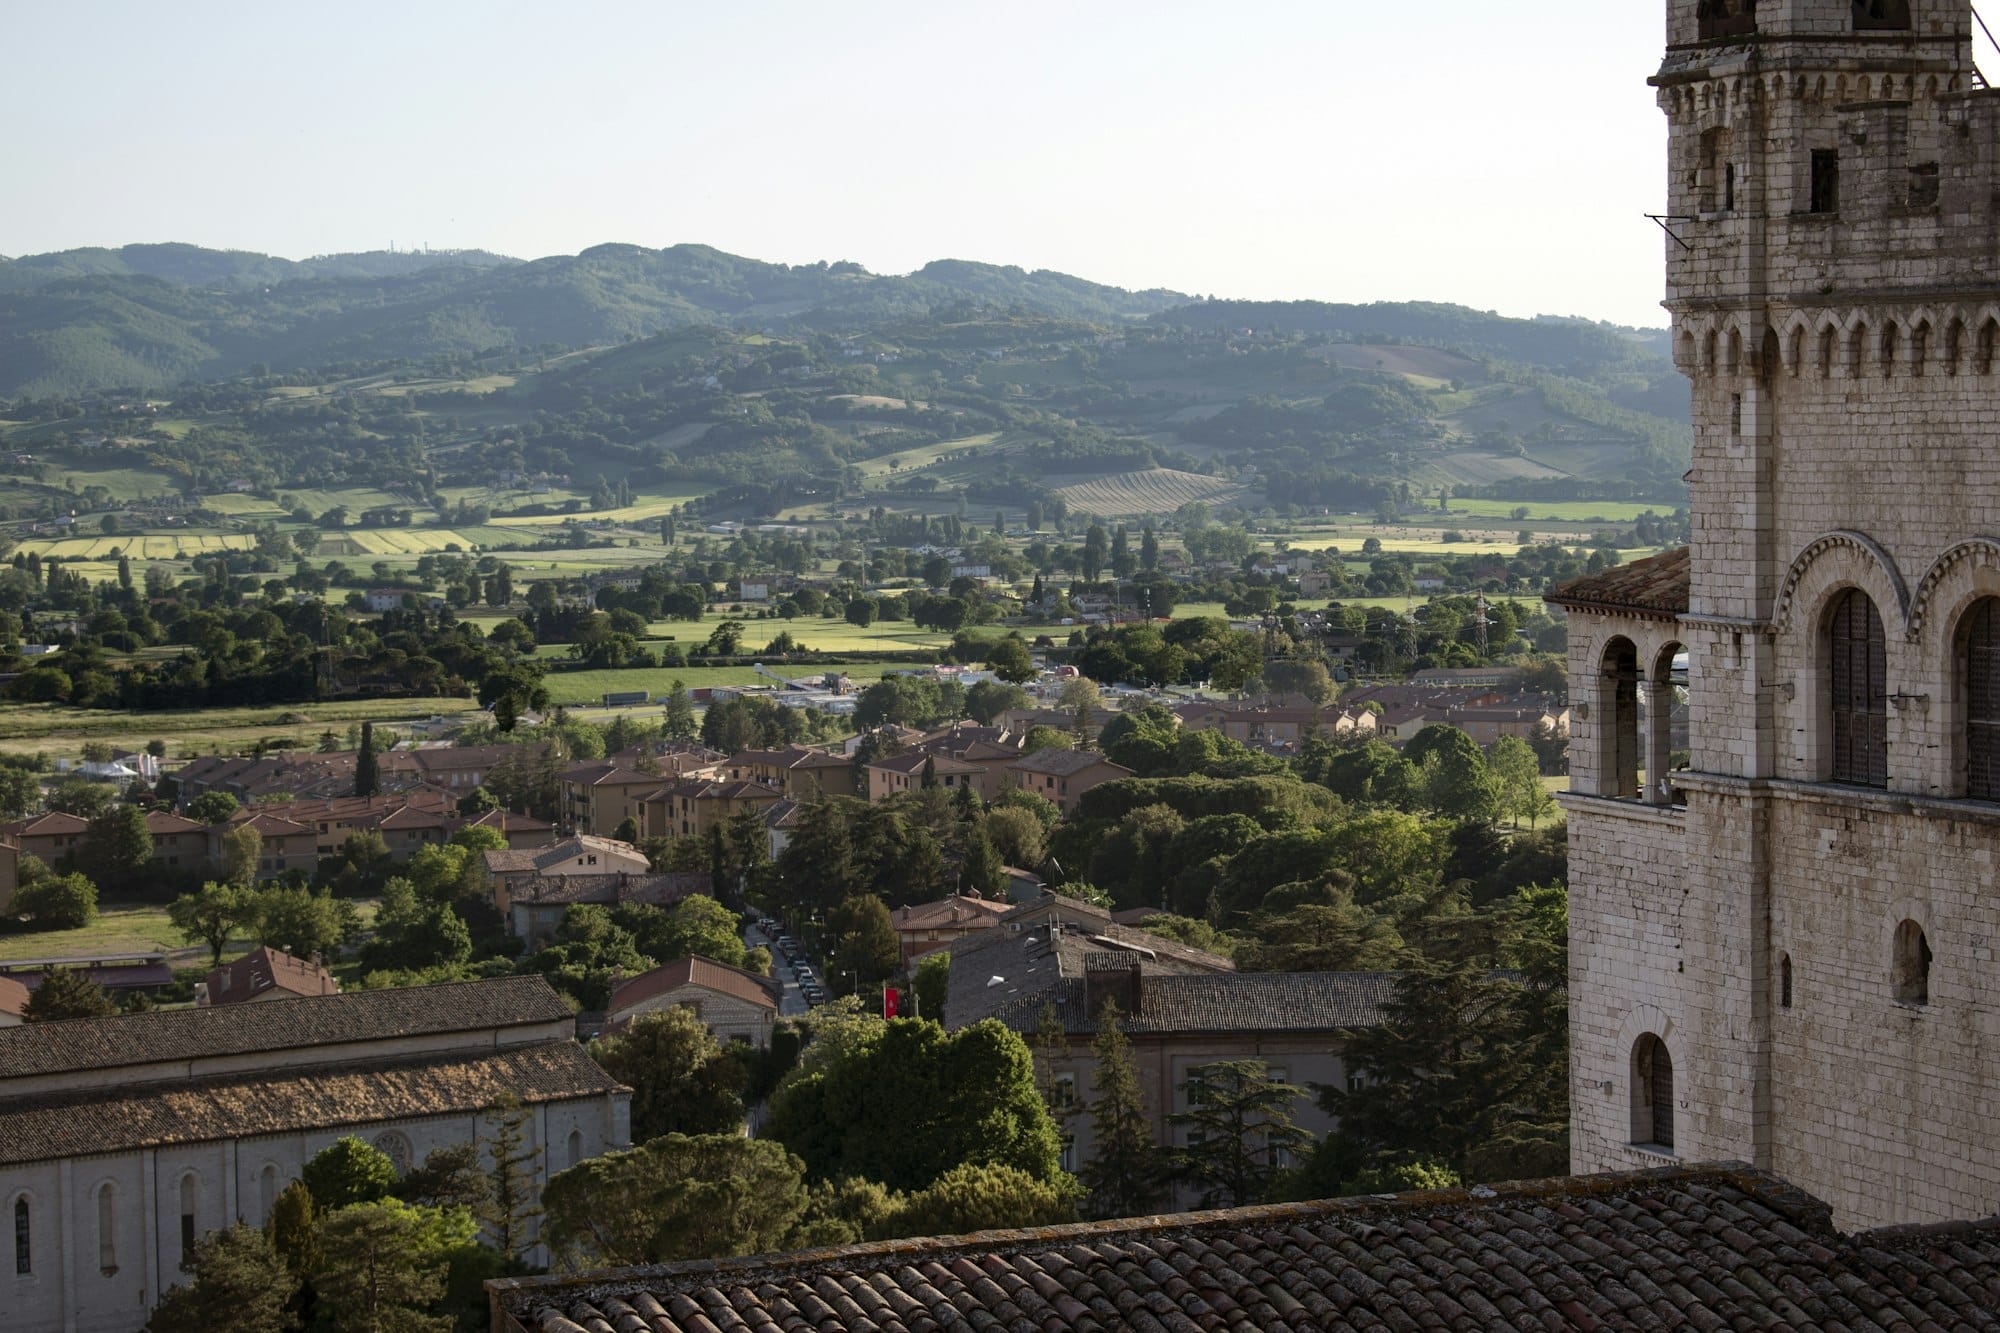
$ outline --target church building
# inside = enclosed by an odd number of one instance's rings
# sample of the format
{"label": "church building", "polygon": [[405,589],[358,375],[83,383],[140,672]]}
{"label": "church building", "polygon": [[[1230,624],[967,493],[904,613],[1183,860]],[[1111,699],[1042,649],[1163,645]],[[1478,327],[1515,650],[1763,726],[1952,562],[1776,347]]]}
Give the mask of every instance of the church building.
{"label": "church building", "polygon": [[529,1112],[537,1189],[556,1171],[629,1143],[629,1091],[603,1072],[574,1039],[574,1015],[541,977],[526,977],[30,1024],[0,1029],[0,1203],[11,1244],[0,1274],[0,1327],[11,1333],[126,1333],[140,1328],[204,1235],[239,1221],[260,1226],[308,1159],[343,1135],[361,1136],[406,1171],[435,1148],[492,1137],[485,1113],[499,1094],[514,1093]]}
{"label": "church building", "polygon": [[[1967,0],[1670,0],[1666,60],[1652,80],[1670,132],[1666,302],[1678,366],[1693,381],[1692,545],[1562,586],[1549,599],[1567,609],[1573,722],[1571,828],[1572,1169],[1591,1172],[1727,1159],[1751,1163],[1830,1203],[1842,1229],[1980,1217],[2000,1209],[1999,1069],[1992,1045],[2000,1029],[2000,499],[2000,103],[1973,66],[1974,17]],[[1690,720],[1687,751],[1671,747],[1667,720],[1683,690]]]}

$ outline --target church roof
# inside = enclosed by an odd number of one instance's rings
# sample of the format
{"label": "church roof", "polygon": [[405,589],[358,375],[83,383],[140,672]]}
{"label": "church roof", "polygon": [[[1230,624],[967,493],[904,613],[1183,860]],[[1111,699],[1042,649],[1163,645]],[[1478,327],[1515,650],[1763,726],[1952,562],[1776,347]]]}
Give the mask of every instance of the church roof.
{"label": "church roof", "polygon": [[1670,618],[1684,615],[1689,608],[1690,548],[1682,547],[1565,582],[1546,594],[1545,601],[1579,610],[1619,612]]}
{"label": "church roof", "polygon": [[218,1008],[210,1007],[44,1022],[0,1029],[0,1096],[5,1094],[7,1078],[157,1063],[565,1021],[572,1017],[570,1009],[542,977],[532,976],[419,987],[360,991]]}
{"label": "church roof", "polygon": [[2000,1320],[2000,1221],[1842,1237],[1824,1204],[1759,1171],[1724,1165],[1284,1205],[872,1244],[757,1257],[489,1283],[497,1329],[538,1333],[839,1328],[855,1333],[926,1328],[1110,1330],[1368,1328],[1463,1330],[1497,1328],[1995,1328]]}
{"label": "church roof", "polygon": [[[0,1165],[217,1140],[240,1140],[270,1134],[336,1130],[353,1125],[439,1115],[477,1114],[503,1092],[512,1092],[527,1104],[605,1094],[620,1087],[576,1042],[565,1039],[484,1052],[332,1066],[268,1067],[222,1077],[124,1086],[0,1100]],[[281,1003],[220,1010],[237,1018]],[[299,1002],[323,1006],[342,996]]]}

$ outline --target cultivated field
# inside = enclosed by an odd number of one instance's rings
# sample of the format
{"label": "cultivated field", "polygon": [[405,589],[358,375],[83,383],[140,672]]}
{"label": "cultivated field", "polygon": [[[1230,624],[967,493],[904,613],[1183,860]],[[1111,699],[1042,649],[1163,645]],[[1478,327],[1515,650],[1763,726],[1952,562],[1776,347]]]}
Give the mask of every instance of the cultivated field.
{"label": "cultivated field", "polygon": [[75,708],[60,704],[0,703],[0,751],[25,754],[73,755],[82,740],[98,740],[136,751],[155,738],[166,741],[170,759],[209,753],[230,753],[273,738],[291,739],[310,749],[321,732],[331,729],[343,735],[348,724],[365,720],[391,725],[438,716],[455,719],[477,711],[476,703],[464,698],[361,700],[284,706],[132,712]]}
{"label": "cultivated field", "polygon": [[121,553],[134,559],[151,560],[184,559],[216,551],[254,548],[257,539],[248,535],[189,532],[184,534],[140,536],[110,536],[23,540],[18,548],[22,553],[56,557],[65,561],[86,560],[115,561]]}
{"label": "cultivated field", "polygon": [[1113,475],[1054,489],[1073,509],[1107,518],[1136,517],[1171,514],[1181,506],[1194,501],[1217,506],[1240,504],[1251,494],[1246,488],[1213,476],[1156,468]]}

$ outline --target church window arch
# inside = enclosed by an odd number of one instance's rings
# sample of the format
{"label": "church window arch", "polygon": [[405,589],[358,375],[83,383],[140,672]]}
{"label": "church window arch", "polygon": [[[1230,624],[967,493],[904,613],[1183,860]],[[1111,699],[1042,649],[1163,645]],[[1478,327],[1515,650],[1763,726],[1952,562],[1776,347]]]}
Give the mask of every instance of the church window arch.
{"label": "church window arch", "polygon": [[1886,377],[1895,375],[1900,351],[1900,331],[1897,325],[1891,322],[1884,325],[1879,336],[1879,349],[1880,371]]}
{"label": "church window arch", "polygon": [[1909,361],[1910,373],[1914,376],[1925,376],[1930,352],[1932,330],[1928,321],[1921,321],[1912,329],[1910,337]]}
{"label": "church window arch", "polygon": [[192,1264],[197,1237],[197,1214],[199,1185],[196,1173],[189,1171],[182,1176],[179,1187],[180,1203],[180,1266],[184,1271]]}
{"label": "church window arch", "polygon": [[1674,1103],[1674,1072],[1671,1054],[1664,1040],[1654,1033],[1645,1033],[1634,1043],[1631,1062],[1631,1131],[1633,1144],[1671,1153],[1675,1146]]}
{"label": "church window arch", "polygon": [[1954,318],[1946,326],[1944,334],[1941,364],[1945,374],[1955,376],[1960,373],[1965,327],[1962,319]]}
{"label": "church window arch", "polygon": [[1982,375],[1992,373],[1996,344],[2000,342],[2000,320],[1990,317],[1980,325],[1976,341],[1975,364],[1977,372]]}
{"label": "church window arch", "polygon": [[1929,981],[1933,955],[1923,929],[1914,920],[1904,919],[1896,928],[1893,943],[1892,985],[1894,999],[1901,1004],[1921,1006],[1929,1004]]}
{"label": "church window arch", "polygon": [[259,1193],[263,1219],[268,1221],[275,1212],[275,1205],[278,1192],[278,1167],[273,1163],[267,1163],[262,1169],[259,1176]]}
{"label": "church window arch", "polygon": [[105,1277],[115,1275],[118,1270],[116,1247],[117,1193],[115,1183],[106,1180],[96,1190],[96,1205],[100,1271]]}
{"label": "church window arch", "polygon": [[372,1144],[387,1157],[399,1176],[407,1175],[412,1166],[413,1154],[409,1139],[401,1132],[389,1131],[376,1136]]}
{"label": "church window arch", "polygon": [[16,1197],[12,1211],[13,1219],[15,1270],[17,1275],[28,1275],[33,1273],[32,1212],[29,1198],[25,1194]]}
{"label": "church window arch", "polygon": [[580,1129],[573,1128],[567,1138],[567,1165],[574,1166],[580,1164],[583,1159],[583,1139]]}
{"label": "church window arch", "polygon": [[1965,795],[1974,799],[2000,801],[2000,598],[1988,597],[1977,600],[1964,618],[1959,636],[1960,697],[1963,701],[1963,742],[1966,759]]}
{"label": "church window arch", "polygon": [[1887,725],[1886,638],[1880,614],[1867,594],[1854,587],[1837,594],[1828,612],[1823,633],[1823,649],[1828,668],[1829,696],[1828,725],[1832,781],[1875,787],[1887,786]]}

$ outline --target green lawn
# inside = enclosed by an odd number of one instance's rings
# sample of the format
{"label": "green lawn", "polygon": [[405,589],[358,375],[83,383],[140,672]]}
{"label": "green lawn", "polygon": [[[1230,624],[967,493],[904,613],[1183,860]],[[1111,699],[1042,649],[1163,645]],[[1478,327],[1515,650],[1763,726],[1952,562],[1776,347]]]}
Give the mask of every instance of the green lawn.
{"label": "green lawn", "polygon": [[[73,957],[88,954],[140,953],[158,950],[168,952],[196,950],[200,956],[174,960],[179,965],[204,965],[210,960],[205,945],[191,945],[170,923],[165,905],[112,905],[102,906],[96,922],[76,930],[0,935],[0,961],[48,957]],[[356,901],[363,926],[371,924],[379,904],[373,899]],[[224,956],[235,956],[248,951],[256,942],[253,936],[233,939]]]}
{"label": "green lawn", "polygon": [[[775,685],[776,681],[748,667],[687,667],[598,670],[553,673],[545,677],[552,703],[573,706],[599,704],[604,693],[622,693],[643,690],[656,697],[664,696],[677,678],[691,690],[719,686]],[[860,663],[838,668],[791,664],[775,664],[770,668],[790,678],[802,678],[839,669],[857,681],[872,681],[881,677],[885,663]]]}

